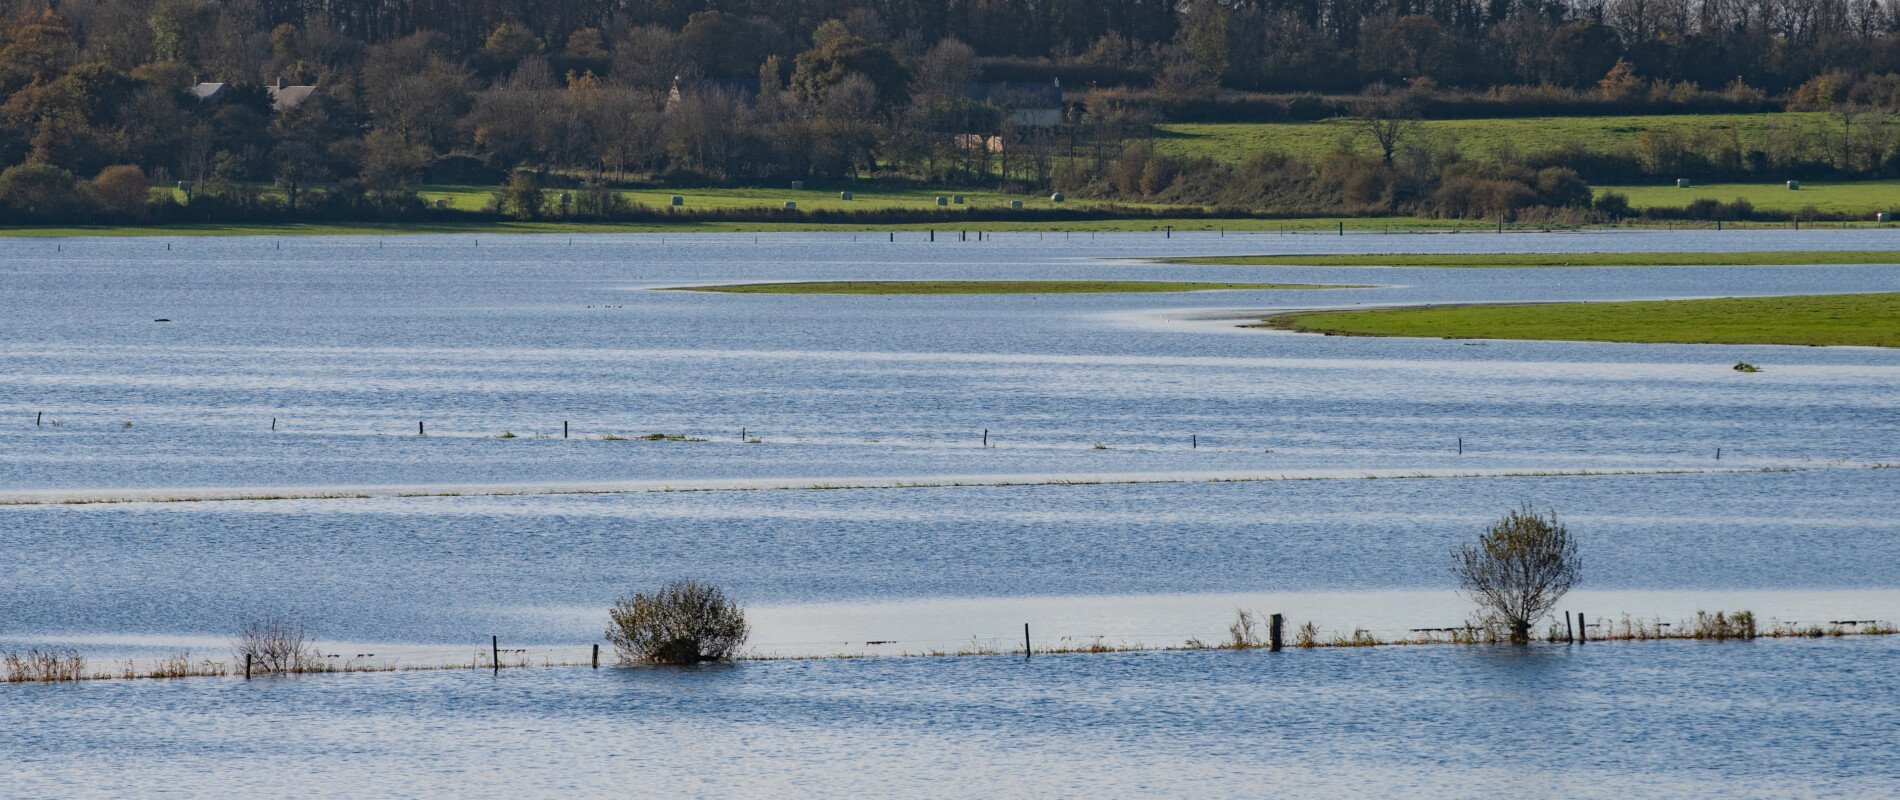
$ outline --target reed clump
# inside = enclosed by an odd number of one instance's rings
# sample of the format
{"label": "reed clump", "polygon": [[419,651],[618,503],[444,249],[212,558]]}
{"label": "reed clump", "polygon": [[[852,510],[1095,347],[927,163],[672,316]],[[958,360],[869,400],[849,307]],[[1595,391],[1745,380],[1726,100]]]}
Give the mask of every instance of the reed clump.
{"label": "reed clump", "polygon": [[1268,646],[1269,642],[1263,636],[1261,630],[1261,617],[1259,613],[1237,608],[1235,621],[1228,626],[1229,639],[1221,647],[1225,649],[1255,649]]}
{"label": "reed clump", "polygon": [[194,659],[190,650],[184,649],[160,659],[142,672],[133,662],[123,662],[118,677],[122,679],[205,677],[222,676],[230,674],[229,664],[209,658]]}
{"label": "reed clump", "polygon": [[4,673],[4,681],[10,683],[79,681],[88,677],[85,669],[86,659],[74,649],[46,649],[30,648],[22,652],[9,651],[0,656],[0,673]]}

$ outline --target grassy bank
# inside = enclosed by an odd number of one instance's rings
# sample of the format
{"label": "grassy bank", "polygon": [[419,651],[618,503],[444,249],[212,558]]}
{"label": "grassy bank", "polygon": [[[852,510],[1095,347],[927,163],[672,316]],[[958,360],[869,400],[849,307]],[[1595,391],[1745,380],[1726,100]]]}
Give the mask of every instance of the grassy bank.
{"label": "grassy bank", "polygon": [[1299,313],[1268,318],[1261,326],[1333,335],[1657,343],[1900,346],[1900,293],[1864,294],[1595,303],[1463,306]]}
{"label": "grassy bank", "polygon": [[1167,263],[1231,266],[1335,266],[1520,268],[1535,267],[1615,267],[1900,264],[1900,251],[1756,251],[1749,252],[1529,253],[1292,255],[1199,257],[1167,259]]}
{"label": "grassy bank", "polygon": [[[1669,131],[1690,138],[1710,132],[1733,132],[1744,144],[1762,141],[1776,126],[1792,126],[1797,130],[1818,132],[1839,139],[1841,122],[1825,112],[1775,113],[1433,120],[1421,122],[1421,137],[1474,158],[1489,158],[1504,152],[1526,154],[1557,149],[1575,143],[1590,152],[1603,153],[1637,149],[1645,131]],[[1362,152],[1377,153],[1373,139],[1350,119],[1302,123],[1171,124],[1159,126],[1159,148],[1172,154],[1241,163],[1260,151],[1276,151],[1313,159],[1344,144]]]}
{"label": "grassy bank", "polygon": [[1799,190],[1789,190],[1783,182],[1725,183],[1692,184],[1690,188],[1677,188],[1673,183],[1644,185],[1609,185],[1595,187],[1596,197],[1613,192],[1626,196],[1633,207],[1640,210],[1651,207],[1684,207],[1702,198],[1727,203],[1739,198],[1750,202],[1757,210],[1791,214],[1810,209],[1824,213],[1865,214],[1870,217],[1876,212],[1900,210],[1900,181],[1804,182]]}
{"label": "grassy bank", "polygon": [[[1587,641],[1600,643],[1690,640],[1710,642],[1884,636],[1900,633],[1889,621],[1855,620],[1803,625],[1778,621],[1758,622],[1753,613],[1698,613],[1694,619],[1665,624],[1658,619],[1600,617],[1581,632]],[[0,684],[71,683],[97,681],[227,677],[241,679],[245,674],[243,661],[210,658],[183,651],[156,660],[95,663],[73,649],[32,649],[0,653]],[[1107,637],[1065,638],[1027,650],[998,641],[973,640],[968,646],[951,649],[932,649],[873,655],[865,652],[783,656],[755,653],[740,654],[735,661],[796,661],[829,659],[978,657],[1159,652],[1271,650],[1272,642],[1249,622],[1250,616],[1264,626],[1265,616],[1242,611],[1225,638],[1206,640],[1193,638],[1176,645],[1112,642]],[[558,658],[544,649],[538,660],[526,649],[501,650],[496,660],[486,648],[472,646],[473,656],[450,660],[418,661],[348,659],[319,653],[297,667],[270,676],[542,668],[599,668],[597,644],[565,648],[569,656]],[[1503,631],[1471,626],[1419,629],[1386,638],[1364,629],[1324,634],[1309,620],[1290,633],[1283,645],[1291,651],[1370,647],[1452,645],[1504,645]],[[1555,623],[1539,637],[1548,645],[1570,646],[1571,633]]]}
{"label": "grassy bank", "polygon": [[850,281],[846,282],[795,282],[675,287],[671,290],[747,294],[906,295],[1074,294],[1079,293],[1147,293],[1246,290],[1305,290],[1355,287],[1311,284],[1134,281]]}
{"label": "grassy bank", "polygon": [[[631,203],[657,208],[671,207],[671,198],[678,195],[683,201],[682,208],[693,210],[716,210],[781,208],[785,202],[795,202],[799,210],[852,211],[892,209],[923,211],[938,209],[1007,209],[1012,201],[1021,201],[1026,209],[1091,209],[1101,204],[1077,197],[1055,204],[1049,195],[1008,194],[996,191],[865,185],[824,188],[726,187],[626,189],[617,192]],[[447,200],[450,208],[475,212],[491,207],[496,187],[476,184],[433,184],[420,186],[416,193],[426,201]],[[1162,207],[1148,204],[1118,203],[1125,206]],[[943,197],[948,205],[939,206],[936,198]],[[555,189],[549,195],[557,198],[562,190]],[[844,191],[853,195],[849,200],[842,198]],[[953,202],[959,196],[963,203]]]}

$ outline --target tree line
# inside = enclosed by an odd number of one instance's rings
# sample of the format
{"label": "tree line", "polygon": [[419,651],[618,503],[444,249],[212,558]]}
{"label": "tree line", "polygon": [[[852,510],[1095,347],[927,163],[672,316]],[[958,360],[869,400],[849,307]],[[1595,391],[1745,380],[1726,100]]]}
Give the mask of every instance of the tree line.
{"label": "tree line", "polygon": [[[1304,119],[1341,115],[1390,120],[1482,109],[1656,109],[1891,108],[1900,100],[1895,12],[1868,0],[1611,0],[1567,3],[1500,0],[955,0],[69,0],[57,4],[12,1],[0,21],[0,212],[13,221],[384,216],[428,213],[414,188],[427,183],[502,183],[525,168],[539,187],[597,188],[640,179],[726,183],[900,176],[912,180],[1076,191],[1263,210],[1285,204],[1284,196],[1236,196],[1221,168],[1158,157],[1149,145],[1155,121],[1199,116]],[[1571,178],[1767,168],[1719,142],[1660,142],[1632,162],[1589,152],[1480,167],[1411,138],[1404,146],[1310,162],[1263,154],[1246,186],[1298,178],[1314,209],[1487,215],[1521,203],[1572,202]],[[1880,143],[1804,146],[1805,158],[1849,174],[1877,174],[1893,163],[1883,117],[1854,134]],[[1434,201],[1446,183],[1512,182],[1504,204]],[[500,191],[494,213],[547,214],[548,203],[514,204]],[[146,202],[141,186],[181,187],[189,201]],[[595,212],[611,216],[618,201],[594,191]],[[315,88],[291,104],[278,84]],[[215,96],[192,90],[207,82],[226,84]]]}

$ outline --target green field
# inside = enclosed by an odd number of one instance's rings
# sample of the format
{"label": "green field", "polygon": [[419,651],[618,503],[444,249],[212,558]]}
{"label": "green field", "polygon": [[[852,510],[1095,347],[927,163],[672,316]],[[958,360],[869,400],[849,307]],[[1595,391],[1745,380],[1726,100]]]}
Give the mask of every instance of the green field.
{"label": "green field", "polygon": [[1294,313],[1267,318],[1261,326],[1334,335],[1665,343],[1900,346],[1900,293],[1863,294],[1591,303],[1456,306]]}
{"label": "green field", "polygon": [[1162,260],[1168,263],[1229,266],[1340,266],[1498,268],[1563,267],[1734,266],[1785,265],[1900,264],[1900,251],[1753,251],[1746,252],[1528,253],[1424,254],[1344,254],[1196,257]]}
{"label": "green field", "polygon": [[[1822,132],[1838,140],[1842,124],[1826,112],[1785,113],[1525,118],[1422,121],[1420,134],[1426,141],[1455,147],[1471,157],[1489,157],[1509,150],[1523,155],[1576,143],[1595,153],[1637,149],[1643,131],[1675,131],[1686,138],[1734,130],[1744,144],[1756,142],[1777,125]],[[1164,152],[1238,162],[1269,149],[1312,159],[1343,144],[1369,155],[1378,152],[1373,140],[1351,120],[1337,119],[1310,123],[1209,123],[1160,125],[1158,145]]]}
{"label": "green field", "polygon": [[[1007,209],[1011,200],[1022,201],[1026,209],[1091,208],[1100,204],[1078,198],[1055,204],[1048,195],[1021,195],[985,191],[867,186],[818,189],[764,188],[630,189],[619,192],[631,202],[655,208],[669,208],[672,195],[682,196],[686,210],[782,208],[786,201],[795,202],[800,211],[901,209],[923,211],[939,208],[958,210],[970,208]],[[423,185],[416,190],[426,203],[445,198],[457,210],[480,211],[489,207],[497,187],[481,185]],[[965,203],[937,206],[936,197],[954,198],[957,194],[964,197]],[[840,192],[851,191],[855,199],[841,200]],[[550,190],[551,197],[558,198],[561,190]]]}
{"label": "green field", "polygon": [[670,287],[674,290],[747,294],[905,295],[1048,294],[1097,293],[1138,293],[1248,290],[1303,290],[1359,287],[1307,284],[1134,281],[851,281],[847,282],[800,282]]}
{"label": "green field", "polygon": [[965,221],[950,217],[941,221],[888,223],[733,222],[700,220],[642,223],[472,221],[407,222],[265,223],[87,226],[38,226],[0,227],[0,237],[244,236],[478,234],[711,233],[766,233],[811,232],[867,233],[882,237],[894,232],[901,239],[927,236],[927,231],[937,230],[939,243],[953,240],[960,230],[1052,235],[1100,233],[1151,233],[1162,236],[1171,227],[1175,234],[1232,235],[1322,234],[1337,231],[1342,224],[1348,232],[1494,230],[1494,223],[1402,217],[1385,218],[1221,219],[1140,218],[1062,221],[1036,220]]}
{"label": "green field", "polygon": [[1641,209],[1654,206],[1681,207],[1700,199],[1709,199],[1727,203],[1739,198],[1747,200],[1759,210],[1792,213],[1810,208],[1823,212],[1865,215],[1870,218],[1877,212],[1900,211],[1900,181],[1875,181],[1811,182],[1803,181],[1800,190],[1788,190],[1784,182],[1760,183],[1713,183],[1677,188],[1674,184],[1602,186],[1594,188],[1598,197],[1610,191],[1626,195],[1634,208]]}

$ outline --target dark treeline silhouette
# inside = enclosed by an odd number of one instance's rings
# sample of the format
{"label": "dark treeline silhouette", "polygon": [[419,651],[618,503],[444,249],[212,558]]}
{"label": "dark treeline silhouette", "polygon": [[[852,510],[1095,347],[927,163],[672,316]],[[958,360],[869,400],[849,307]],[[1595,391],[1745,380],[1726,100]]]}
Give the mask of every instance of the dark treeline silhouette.
{"label": "dark treeline silhouette", "polygon": [[[1668,174],[1742,176],[1798,167],[1835,175],[1886,175],[1900,165],[1884,111],[1900,104],[1900,15],[1873,0],[1615,0],[1565,3],[1500,0],[653,0],[17,0],[0,3],[0,218],[12,222],[398,217],[437,214],[414,190],[430,182],[497,185],[491,215],[614,218],[637,212],[605,187],[646,180],[674,183],[845,182],[867,177],[1070,192],[1273,213],[1410,213],[1509,217],[1530,208],[1590,209],[1582,182]],[[1784,157],[1769,147],[1691,141],[1647,143],[1652,154],[1531,154],[1476,166],[1406,127],[1415,118],[1768,110],[1836,110],[1844,133]],[[1359,117],[1374,147],[1305,160],[1266,154],[1238,166],[1165,158],[1149,146],[1155,121],[1308,119]],[[151,186],[177,188],[179,199],[151,200]]]}

